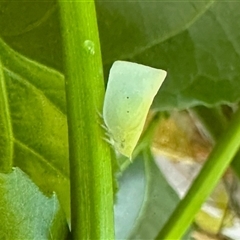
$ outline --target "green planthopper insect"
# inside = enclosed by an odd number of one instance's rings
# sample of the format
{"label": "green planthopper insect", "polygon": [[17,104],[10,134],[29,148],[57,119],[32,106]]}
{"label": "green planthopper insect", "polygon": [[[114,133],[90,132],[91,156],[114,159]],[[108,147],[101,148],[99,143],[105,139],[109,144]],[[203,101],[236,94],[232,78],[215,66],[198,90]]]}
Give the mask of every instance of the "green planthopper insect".
{"label": "green planthopper insect", "polygon": [[103,118],[111,141],[116,151],[130,158],[134,149],[136,146],[142,132],[147,115],[154,98],[163,82],[167,74],[164,70],[157,69],[139,64],[125,61],[115,61],[110,70],[109,78],[103,106]]}

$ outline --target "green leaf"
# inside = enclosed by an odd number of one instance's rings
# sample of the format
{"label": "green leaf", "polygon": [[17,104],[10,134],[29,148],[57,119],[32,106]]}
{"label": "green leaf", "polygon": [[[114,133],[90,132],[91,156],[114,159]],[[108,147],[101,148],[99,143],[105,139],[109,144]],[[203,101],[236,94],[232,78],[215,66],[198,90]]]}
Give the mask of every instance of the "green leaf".
{"label": "green leaf", "polygon": [[234,2],[205,1],[201,2],[151,2],[124,2],[99,3],[99,20],[104,62],[110,65],[114,59],[126,59],[147,65],[167,70],[168,75],[154,103],[154,107],[160,110],[170,110],[174,108],[183,109],[198,105],[204,105],[211,106],[225,102],[233,102],[238,101],[240,97],[239,86],[239,64],[238,37],[239,21],[240,17],[238,9],[238,3]]}
{"label": "green leaf", "polygon": [[0,195],[2,196],[0,199],[1,212],[0,219],[1,223],[0,228],[0,239],[65,239],[67,232],[67,226],[63,212],[61,210],[59,203],[55,194],[50,198],[48,198],[42,194],[39,190],[21,170],[16,167],[11,174],[0,174]]}
{"label": "green leaf", "polygon": [[[69,200],[68,159],[67,126],[65,111],[64,77],[56,71],[26,58],[12,50],[0,38],[0,49],[2,61],[2,67],[3,77],[0,79],[2,88],[1,93],[2,99],[0,103],[1,107],[0,120],[7,122],[3,126],[8,126],[7,130],[13,133],[1,132],[7,136],[12,136],[14,153],[11,160],[12,165],[19,167],[28,174],[31,178],[44,192],[48,194],[56,191],[65,210],[67,217],[69,217]],[[1,141],[1,151],[9,151],[8,148],[12,146],[6,141]],[[1,161],[5,162],[7,160],[1,156]]]}
{"label": "green leaf", "polygon": [[57,3],[53,0],[46,1],[42,0],[38,1],[32,1],[20,0],[15,2],[5,1],[0,1],[0,7],[1,11],[0,18],[0,35],[9,45],[22,54],[29,58],[62,71],[63,70],[62,47],[62,42]]}
{"label": "green leaf", "polygon": [[179,199],[177,195],[167,182],[163,175],[154,162],[150,154],[149,153],[145,153],[134,160],[134,161],[122,174],[119,178],[119,190],[117,197],[115,208],[115,223],[116,239],[154,239],[165,223],[175,208],[179,201]]}
{"label": "green leaf", "polygon": [[152,47],[159,44],[183,31],[193,24],[211,5],[213,1],[196,2],[188,1],[171,2],[161,1],[157,2],[137,1],[132,2],[132,1],[127,0],[122,2],[116,1],[107,2],[97,1],[97,6],[100,30],[100,35],[103,47],[103,56],[106,63],[112,62],[113,60],[126,58],[130,59]]}
{"label": "green leaf", "polygon": [[[239,14],[237,2],[222,2],[210,0],[206,1],[166,2],[162,1],[157,2],[131,1],[113,1],[109,2],[99,1],[96,4],[102,49],[103,60],[106,74],[112,62],[117,59],[134,61],[158,68],[162,68],[168,71],[168,75],[154,103],[154,107],[160,110],[170,110],[174,108],[183,109],[198,105],[213,106],[225,102],[234,102],[240,99],[238,88],[240,71],[238,67],[239,57],[238,44]],[[62,41],[60,33],[58,10],[54,2],[45,3],[41,2],[24,4],[20,1],[15,3],[1,2],[0,7],[2,13],[0,19],[0,33],[9,44],[22,53],[31,58],[52,67],[63,70],[62,47]],[[34,14],[37,8],[39,13]]]}

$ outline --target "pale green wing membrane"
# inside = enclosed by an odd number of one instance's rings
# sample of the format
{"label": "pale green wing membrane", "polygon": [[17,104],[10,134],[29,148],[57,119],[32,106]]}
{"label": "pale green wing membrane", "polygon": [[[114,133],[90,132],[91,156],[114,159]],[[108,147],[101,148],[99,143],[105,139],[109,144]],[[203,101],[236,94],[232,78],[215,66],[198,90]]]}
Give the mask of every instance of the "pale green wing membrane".
{"label": "pale green wing membrane", "polygon": [[113,140],[115,149],[122,154],[130,158],[135,147],[141,135],[148,112],[153,100],[164,80],[166,76],[166,71],[153,68],[135,63],[123,61],[116,61],[111,67],[104,101],[103,112],[103,118],[109,133]]}

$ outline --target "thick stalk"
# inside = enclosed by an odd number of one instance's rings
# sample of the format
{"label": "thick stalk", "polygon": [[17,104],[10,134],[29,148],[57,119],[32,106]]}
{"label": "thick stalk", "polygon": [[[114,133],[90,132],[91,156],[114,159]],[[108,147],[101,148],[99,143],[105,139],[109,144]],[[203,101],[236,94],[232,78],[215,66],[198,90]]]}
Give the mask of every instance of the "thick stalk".
{"label": "thick stalk", "polygon": [[109,146],[102,140],[104,134],[101,128],[101,119],[98,113],[102,111],[102,106],[104,95],[104,84],[101,57],[96,15],[94,1],[61,0],[59,1],[62,24],[62,30],[64,43],[66,80],[66,92],[68,119],[69,141],[70,172],[71,188],[71,224],[73,239],[114,239],[113,210],[112,178]]}

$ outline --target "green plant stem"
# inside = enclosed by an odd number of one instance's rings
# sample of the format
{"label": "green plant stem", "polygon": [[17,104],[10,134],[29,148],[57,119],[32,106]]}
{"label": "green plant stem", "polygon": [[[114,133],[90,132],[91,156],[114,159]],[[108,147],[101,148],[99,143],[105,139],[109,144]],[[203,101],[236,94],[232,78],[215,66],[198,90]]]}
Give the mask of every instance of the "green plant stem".
{"label": "green plant stem", "polygon": [[59,1],[62,24],[62,30],[64,43],[66,74],[66,92],[68,119],[69,141],[70,174],[71,188],[71,226],[73,239],[114,239],[113,209],[112,174],[111,169],[111,160],[109,148],[102,138],[104,134],[100,126],[101,122],[98,113],[102,111],[102,106],[104,95],[104,83],[97,23],[94,1],[79,1],[75,0],[63,1]]}
{"label": "green plant stem", "polygon": [[183,200],[179,204],[174,212],[156,239],[180,239],[187,229],[191,223],[194,217],[199,210],[201,206],[212,191],[225,171],[239,148],[240,142],[240,108],[235,114],[230,124],[228,129],[224,132],[211,153],[207,161],[203,167],[200,173],[196,178],[187,194]]}

